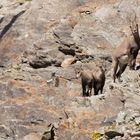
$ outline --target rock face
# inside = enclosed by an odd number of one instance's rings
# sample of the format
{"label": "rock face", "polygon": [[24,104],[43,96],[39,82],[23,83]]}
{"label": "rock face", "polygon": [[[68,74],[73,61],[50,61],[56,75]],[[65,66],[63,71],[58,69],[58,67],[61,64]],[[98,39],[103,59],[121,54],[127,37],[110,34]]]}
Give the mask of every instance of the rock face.
{"label": "rock face", "polygon": [[[140,117],[139,111],[140,99],[140,74],[139,70],[133,71],[126,69],[122,76],[122,83],[113,83],[111,67],[111,55],[112,49],[118,45],[130,31],[129,27],[130,21],[134,19],[135,13],[134,8],[139,22],[140,15],[140,0],[104,0],[100,1],[96,0],[43,0],[1,0],[0,5],[0,105],[0,140],[43,140],[48,138],[43,137],[49,129],[50,123],[55,126],[54,132],[50,131],[49,135],[51,139],[64,140],[77,140],[116,139],[120,140],[125,139],[136,139],[140,137],[139,131]],[[81,66],[86,69],[94,69],[93,63],[102,64],[106,72],[106,81],[102,96],[101,95],[82,98],[82,91],[80,79],[76,79],[75,68]],[[138,55],[137,62],[137,69],[139,69],[139,61],[140,55]]]}

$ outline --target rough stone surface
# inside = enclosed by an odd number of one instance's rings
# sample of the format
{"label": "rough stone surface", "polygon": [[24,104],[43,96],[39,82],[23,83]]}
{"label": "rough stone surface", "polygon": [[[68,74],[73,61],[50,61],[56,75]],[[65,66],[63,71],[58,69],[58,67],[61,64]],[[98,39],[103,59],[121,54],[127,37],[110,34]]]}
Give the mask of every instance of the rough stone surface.
{"label": "rough stone surface", "polygon": [[[140,14],[140,0],[87,0],[1,0],[0,3],[0,115],[0,140],[41,140],[43,134],[47,131],[50,124],[56,124],[55,132],[55,139],[60,140],[96,140],[98,135],[103,140],[109,137],[118,140],[126,140],[139,139],[140,135],[140,88],[140,73],[139,69],[140,63],[140,54],[137,58],[137,71],[131,71],[127,68],[121,77],[122,82],[113,83],[111,67],[111,55],[112,49],[119,45],[126,35],[130,32],[129,27],[129,19],[134,19],[134,8],[139,22]],[[106,81],[102,96],[100,95],[83,98],[80,79],[76,79],[75,68],[82,65],[83,68],[94,69],[96,63],[101,63],[106,71]]]}

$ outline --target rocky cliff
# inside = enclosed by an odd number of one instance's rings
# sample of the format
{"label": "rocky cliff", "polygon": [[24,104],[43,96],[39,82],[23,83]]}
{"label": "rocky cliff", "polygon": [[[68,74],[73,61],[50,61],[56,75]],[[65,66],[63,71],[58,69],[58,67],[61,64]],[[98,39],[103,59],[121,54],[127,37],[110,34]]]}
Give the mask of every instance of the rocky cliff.
{"label": "rocky cliff", "polygon": [[[55,139],[60,140],[86,140],[109,139],[127,140],[140,139],[140,89],[140,74],[139,70],[135,71],[131,71],[127,68],[122,77],[122,82],[113,83],[111,67],[111,55],[112,49],[118,45],[130,31],[130,19],[133,20],[136,12],[138,23],[140,16],[140,0],[0,0],[0,105],[0,140],[51,140]],[[87,97],[82,97],[82,91],[80,79],[76,79],[75,68],[81,64],[86,67],[89,64],[92,69],[96,62],[101,63],[106,70],[106,82],[102,95]],[[140,61],[138,55],[137,62],[138,66]],[[55,138],[48,138],[52,136],[53,134]],[[56,75],[57,79],[52,76]]]}

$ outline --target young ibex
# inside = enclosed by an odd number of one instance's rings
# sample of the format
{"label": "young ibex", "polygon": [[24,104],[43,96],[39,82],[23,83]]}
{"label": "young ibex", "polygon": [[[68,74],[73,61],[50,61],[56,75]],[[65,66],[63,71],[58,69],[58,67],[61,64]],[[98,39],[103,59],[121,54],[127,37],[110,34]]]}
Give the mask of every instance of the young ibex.
{"label": "young ibex", "polygon": [[82,91],[84,92],[82,92],[84,97],[87,96],[91,96],[92,90],[93,87],[94,89],[94,95],[98,95],[99,90],[102,95],[103,88],[105,83],[105,72],[102,68],[100,65],[100,67],[96,67],[96,70],[90,71],[92,70],[88,70],[76,69],[77,78],[80,77],[81,77]]}
{"label": "young ibex", "polygon": [[[138,25],[136,22],[136,15],[132,25],[130,27],[132,33],[126,37],[122,43],[117,47],[113,50],[112,57],[113,74],[113,80],[115,83],[115,79],[118,78],[119,82],[120,80],[121,74],[124,72],[128,64],[131,70],[134,70],[135,68],[136,58],[138,54],[138,52],[140,48],[140,41]],[[118,71],[118,67],[119,65],[119,69]]]}
{"label": "young ibex", "polygon": [[106,80],[105,75],[105,70],[101,67],[103,66],[99,66],[97,67],[95,72],[93,72],[93,81],[94,95],[98,95],[99,90],[100,92],[100,94],[102,94],[104,85],[105,83],[105,78]]}

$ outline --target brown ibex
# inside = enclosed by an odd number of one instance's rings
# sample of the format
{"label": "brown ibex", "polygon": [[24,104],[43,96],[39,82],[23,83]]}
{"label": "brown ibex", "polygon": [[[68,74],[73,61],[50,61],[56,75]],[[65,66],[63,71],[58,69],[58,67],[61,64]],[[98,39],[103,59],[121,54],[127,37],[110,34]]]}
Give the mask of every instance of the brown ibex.
{"label": "brown ibex", "polygon": [[105,70],[101,67],[103,66],[99,66],[97,67],[95,72],[93,72],[93,81],[94,95],[98,95],[99,90],[100,92],[100,94],[102,94],[104,85],[105,83],[105,78],[106,80],[105,75]]}
{"label": "brown ibex", "polygon": [[[122,74],[124,72],[128,64],[130,70],[134,70],[135,68],[136,58],[138,54],[138,52],[140,48],[140,39],[139,34],[138,23],[136,21],[136,16],[135,14],[135,18],[131,26],[130,27],[132,33],[125,38],[122,43],[113,50],[112,57],[113,74],[113,81],[115,82],[116,77],[120,82],[121,73]],[[118,68],[119,65],[119,70]]]}
{"label": "brown ibex", "polygon": [[76,71],[77,77],[81,77],[82,90],[83,96],[91,96],[92,90],[93,87],[94,89],[94,95],[97,95],[100,90],[101,95],[102,93],[105,82],[105,72],[102,68],[100,65],[100,67],[96,67],[96,70],[83,70],[82,68],[80,69],[76,69]]}

